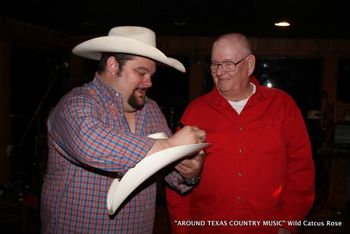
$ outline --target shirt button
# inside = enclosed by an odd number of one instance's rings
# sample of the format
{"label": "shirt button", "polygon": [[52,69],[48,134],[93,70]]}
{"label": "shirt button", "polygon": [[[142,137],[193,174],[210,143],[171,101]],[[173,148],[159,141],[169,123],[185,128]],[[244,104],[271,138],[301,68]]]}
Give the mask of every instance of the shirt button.
{"label": "shirt button", "polygon": [[241,172],[238,172],[237,174],[240,178],[243,174]]}
{"label": "shirt button", "polygon": [[240,155],[241,154],[243,153],[243,149],[241,147],[239,150]]}
{"label": "shirt button", "polygon": [[245,129],[242,127],[240,127],[239,130],[242,131]]}
{"label": "shirt button", "polygon": [[237,201],[241,201],[241,197],[239,196],[236,197]]}

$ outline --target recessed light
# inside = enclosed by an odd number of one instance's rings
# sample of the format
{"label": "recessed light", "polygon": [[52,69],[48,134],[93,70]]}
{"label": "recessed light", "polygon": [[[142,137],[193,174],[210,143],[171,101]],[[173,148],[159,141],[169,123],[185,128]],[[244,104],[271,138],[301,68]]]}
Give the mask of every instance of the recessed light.
{"label": "recessed light", "polygon": [[282,21],[274,23],[275,26],[280,27],[289,27],[290,25],[291,24],[287,21]]}

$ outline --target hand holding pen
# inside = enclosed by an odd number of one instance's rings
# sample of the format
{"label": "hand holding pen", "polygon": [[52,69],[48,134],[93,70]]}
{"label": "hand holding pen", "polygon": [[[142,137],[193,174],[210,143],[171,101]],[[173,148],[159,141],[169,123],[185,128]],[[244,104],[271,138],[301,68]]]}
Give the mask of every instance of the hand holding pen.
{"label": "hand holding pen", "polygon": [[[175,169],[181,174],[184,179],[185,183],[189,185],[193,185],[197,183],[198,182],[200,178],[200,174],[203,166],[205,153],[204,150],[202,150],[192,157],[183,160],[175,166]],[[174,134],[176,134],[182,131],[186,128],[190,127],[193,128],[197,135],[197,141],[199,141],[195,143],[201,143],[205,142],[205,131],[201,130],[197,127],[191,126],[185,126],[183,123],[179,122],[178,124],[178,128],[179,130]]]}

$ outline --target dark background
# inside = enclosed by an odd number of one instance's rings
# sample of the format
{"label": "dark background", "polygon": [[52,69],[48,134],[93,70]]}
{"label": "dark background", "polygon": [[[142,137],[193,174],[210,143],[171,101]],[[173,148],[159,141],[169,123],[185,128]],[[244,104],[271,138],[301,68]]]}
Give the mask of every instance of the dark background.
{"label": "dark background", "polygon": [[[157,36],[192,37],[215,37],[226,32],[240,32],[249,37],[266,38],[344,40],[350,39],[350,18],[348,1],[338,0],[254,0],[236,1],[218,0],[214,1],[182,0],[175,1],[153,0],[120,1],[114,0],[54,0],[50,1],[38,0],[20,0],[7,2],[0,9],[0,23],[13,20],[30,25],[42,26],[47,30],[60,32],[75,36],[79,42],[91,37],[107,35],[110,28],[121,25],[137,25],[149,27],[156,32]],[[26,45],[11,41],[10,101],[11,135],[10,142],[13,146],[9,152],[11,160],[11,182],[0,185],[0,199],[15,201],[17,206],[0,213],[0,233],[37,232],[40,225],[38,214],[39,210],[38,202],[43,175],[45,171],[47,154],[46,139],[46,120],[49,113],[61,97],[71,89],[71,51],[48,46],[31,46],[29,41]],[[307,56],[277,56],[257,55],[257,63],[254,73],[261,83],[271,82],[273,86],[284,90],[292,96],[302,111],[312,142],[318,168],[317,173],[317,205],[324,205],[328,196],[330,175],[327,160],[317,154],[317,149],[326,141],[324,130],[319,120],[312,120],[307,118],[308,111],[322,109],[324,91],[323,82],[325,67],[324,56],[319,54],[313,57]],[[167,119],[170,127],[174,128],[183,111],[190,101],[189,73],[182,74],[166,67],[158,67],[149,96],[158,103]],[[336,101],[350,102],[350,54],[346,52],[337,54],[337,69],[334,79],[336,87]],[[92,80],[97,65],[95,61],[83,60],[84,72],[76,86]],[[18,216],[18,211],[22,212],[23,200],[27,203],[25,224],[31,226],[31,230],[22,230],[22,226],[23,215]],[[272,24],[278,19],[288,19],[291,23],[291,28],[277,28]],[[207,72],[204,78],[204,92],[210,91],[213,84],[210,76]],[[188,68],[193,64],[187,55],[176,55]],[[12,28],[1,28],[1,32],[12,32]],[[334,213],[342,215],[345,211],[334,209]],[[7,35],[0,35],[0,39],[6,38]],[[329,42],[329,52],[333,45]],[[335,220],[341,220],[336,215]],[[333,141],[332,137],[326,140]],[[347,232],[344,225],[342,229]],[[12,215],[12,210],[17,212]]]}
{"label": "dark background", "polygon": [[[175,1],[153,0],[139,0],[129,1],[107,0],[20,0],[6,2],[6,6],[2,6],[0,10],[4,16],[39,25],[45,26],[52,29],[76,35],[106,35],[109,29],[118,25],[137,25],[150,27],[160,35],[181,36],[214,36],[231,31],[241,32],[252,37],[326,38],[350,38],[350,22],[349,5],[348,1],[340,0],[246,0],[242,1],[234,0],[211,0],[207,1],[197,0],[179,0]],[[292,23],[289,30],[274,28],[273,23],[278,20],[288,20]]]}

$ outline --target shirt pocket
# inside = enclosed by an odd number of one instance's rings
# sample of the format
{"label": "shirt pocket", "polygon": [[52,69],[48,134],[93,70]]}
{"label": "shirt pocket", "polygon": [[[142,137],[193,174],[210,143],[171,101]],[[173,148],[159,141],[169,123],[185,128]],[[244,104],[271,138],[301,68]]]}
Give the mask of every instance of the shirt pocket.
{"label": "shirt pocket", "polygon": [[283,135],[282,124],[277,121],[273,122],[256,121],[254,124],[247,125],[245,128],[245,134],[242,134],[243,139],[245,139],[247,145],[252,151],[256,151],[256,153],[262,156],[278,157],[282,154],[285,154],[285,145],[283,141]]}

